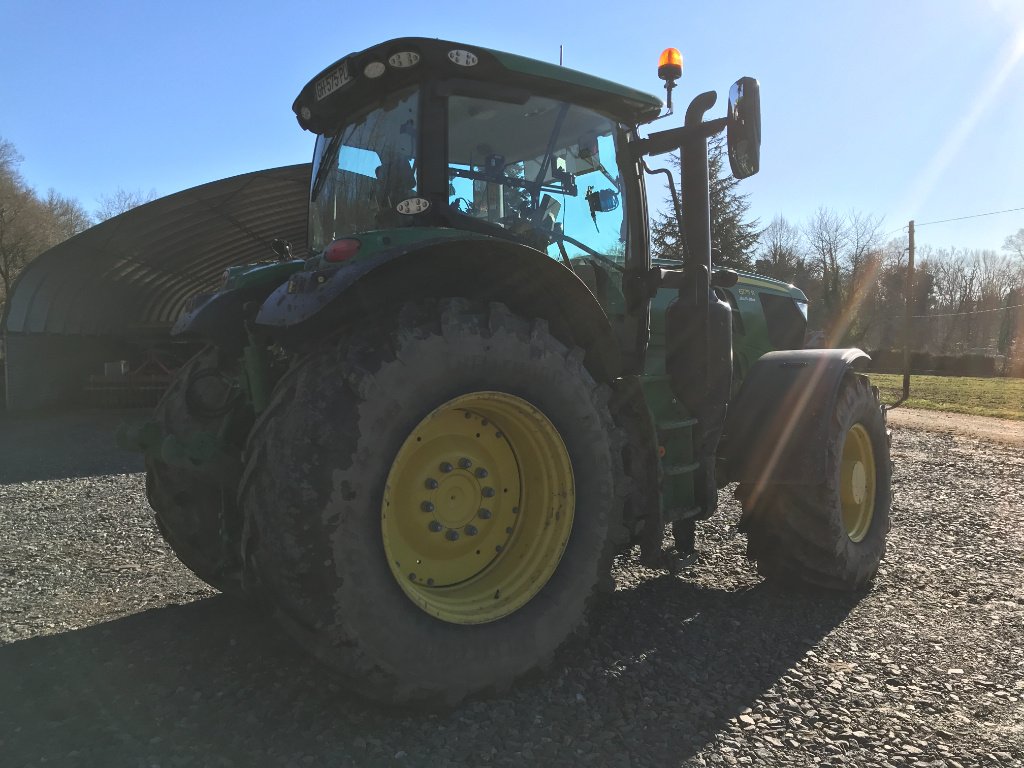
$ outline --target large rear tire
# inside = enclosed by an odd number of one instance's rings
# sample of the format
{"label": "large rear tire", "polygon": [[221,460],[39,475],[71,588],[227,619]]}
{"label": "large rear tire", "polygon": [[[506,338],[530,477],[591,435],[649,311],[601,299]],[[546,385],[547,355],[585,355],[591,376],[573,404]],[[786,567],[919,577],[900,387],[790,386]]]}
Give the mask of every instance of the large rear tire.
{"label": "large rear tire", "polygon": [[825,477],[804,485],[772,485],[759,494],[750,486],[741,485],[736,492],[743,505],[748,539],[748,554],[766,579],[787,582],[800,582],[837,591],[855,591],[864,588],[875,575],[886,549],[886,537],[890,529],[891,493],[891,467],[889,441],[883,414],[876,393],[866,377],[849,372],[841,384],[833,414],[827,447]]}
{"label": "large rear tire", "polygon": [[[241,463],[228,460],[215,467],[194,467],[171,464],[157,458],[146,457],[146,491],[161,535],[182,562],[201,579],[217,589],[227,593],[240,594],[240,559],[239,555],[240,517],[234,504]],[[165,434],[187,441],[201,432],[218,433],[229,414],[225,409],[229,404],[233,362],[223,361],[215,348],[207,346],[182,367],[157,405],[155,417]]]}
{"label": "large rear tire", "polygon": [[408,305],[392,321],[370,321],[308,355],[279,385],[270,407],[252,432],[240,494],[247,515],[246,568],[287,629],[361,693],[378,701],[450,704],[480,690],[500,688],[549,659],[557,647],[584,625],[591,598],[608,577],[615,548],[622,542],[622,441],[608,409],[609,387],[597,383],[582,364],[582,351],[563,346],[540,320],[527,321],[498,304],[478,308],[460,299]]}

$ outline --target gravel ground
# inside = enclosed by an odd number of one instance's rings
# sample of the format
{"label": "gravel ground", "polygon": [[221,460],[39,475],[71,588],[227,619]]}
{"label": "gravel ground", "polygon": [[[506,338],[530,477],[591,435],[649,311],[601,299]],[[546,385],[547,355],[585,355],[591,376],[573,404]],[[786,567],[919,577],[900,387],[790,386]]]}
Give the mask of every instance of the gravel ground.
{"label": "gravel ground", "polygon": [[[94,766],[316,766],[573,765],[600,766],[744,765],[993,766],[1024,765],[1024,532],[1024,458],[1015,446],[899,427],[895,428],[896,497],[889,551],[872,590],[860,599],[778,591],[763,584],[743,557],[744,539],[734,533],[739,508],[731,502],[700,530],[701,561],[691,571],[674,577],[646,571],[628,554],[617,565],[618,590],[599,608],[593,635],[562,650],[553,665],[499,698],[469,702],[452,711],[427,714],[383,710],[349,695],[294,649],[272,624],[197,582],[168,552],[152,524],[137,460],[108,446],[119,413],[78,413],[32,420],[0,419],[0,764]],[[458,648],[449,657],[423,663],[458,664]]]}

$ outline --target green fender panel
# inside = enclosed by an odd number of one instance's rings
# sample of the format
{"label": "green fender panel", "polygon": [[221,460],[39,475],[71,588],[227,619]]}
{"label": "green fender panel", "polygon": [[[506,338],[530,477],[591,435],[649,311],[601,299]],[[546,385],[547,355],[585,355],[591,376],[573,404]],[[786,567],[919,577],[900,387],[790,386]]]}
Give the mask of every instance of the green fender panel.
{"label": "green fender panel", "polygon": [[723,439],[718,453],[730,482],[777,484],[810,484],[823,479],[825,468],[825,453],[833,409],[843,376],[856,366],[870,360],[869,356],[858,348],[777,351],[762,355],[751,368],[739,392],[729,406]]}

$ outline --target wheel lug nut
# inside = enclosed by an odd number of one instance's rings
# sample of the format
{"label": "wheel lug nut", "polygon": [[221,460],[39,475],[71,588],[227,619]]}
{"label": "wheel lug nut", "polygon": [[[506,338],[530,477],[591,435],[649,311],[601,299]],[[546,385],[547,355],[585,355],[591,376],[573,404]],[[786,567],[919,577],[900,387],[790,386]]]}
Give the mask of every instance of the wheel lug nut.
{"label": "wheel lug nut", "polygon": [[460,468],[464,469],[468,469],[472,464],[471,460],[465,457],[460,458],[458,464]]}
{"label": "wheel lug nut", "polygon": [[478,529],[472,524],[465,525],[464,531],[467,536],[474,536],[478,533]]}
{"label": "wheel lug nut", "polygon": [[488,473],[486,469],[482,467],[480,467],[475,470],[476,477],[482,479],[487,477]]}
{"label": "wheel lug nut", "polygon": [[434,512],[435,508],[434,504],[429,501],[424,501],[421,505],[421,510],[424,512],[430,513]]}
{"label": "wheel lug nut", "polygon": [[480,508],[478,511],[478,518],[485,520],[490,519],[492,515],[491,510],[484,508]]}
{"label": "wheel lug nut", "polygon": [[448,473],[452,471],[453,467],[451,463],[447,462],[442,462],[439,467],[441,472]]}
{"label": "wheel lug nut", "polygon": [[411,581],[415,581],[416,579],[416,574],[414,573],[410,573],[409,576],[409,580]]}
{"label": "wheel lug nut", "polygon": [[428,478],[425,482],[425,487],[428,489],[433,490],[437,489],[439,484],[437,480],[432,478]]}
{"label": "wheel lug nut", "polygon": [[443,525],[437,520],[433,520],[428,523],[428,528],[431,532],[435,533],[439,532],[443,529]]}
{"label": "wheel lug nut", "polygon": [[446,539],[450,541],[454,541],[458,540],[459,536],[459,532],[453,529],[449,529],[445,534]]}
{"label": "wheel lug nut", "polygon": [[482,490],[482,496],[489,498],[495,496],[495,490],[490,487],[484,487]]}

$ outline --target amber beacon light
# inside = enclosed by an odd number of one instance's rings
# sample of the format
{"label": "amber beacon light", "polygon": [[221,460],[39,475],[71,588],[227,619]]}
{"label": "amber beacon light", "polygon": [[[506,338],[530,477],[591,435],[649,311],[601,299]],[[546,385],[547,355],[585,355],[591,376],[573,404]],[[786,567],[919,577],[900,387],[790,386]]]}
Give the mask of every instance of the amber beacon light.
{"label": "amber beacon light", "polygon": [[675,81],[682,75],[682,56],[679,50],[675,48],[667,48],[662,53],[659,59],[658,72],[659,77],[665,81],[667,114],[672,114],[672,91],[676,85]]}
{"label": "amber beacon light", "polygon": [[681,77],[683,65],[683,60],[680,51],[676,48],[666,48],[661,54],[658,65],[658,74],[661,79],[672,82]]}

